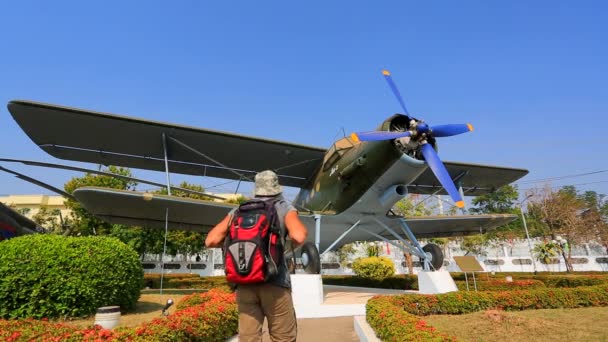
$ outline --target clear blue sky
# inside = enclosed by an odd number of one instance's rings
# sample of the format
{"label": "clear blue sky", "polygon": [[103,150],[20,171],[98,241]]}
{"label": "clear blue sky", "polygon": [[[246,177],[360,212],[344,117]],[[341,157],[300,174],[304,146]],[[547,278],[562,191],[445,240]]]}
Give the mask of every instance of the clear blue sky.
{"label": "clear blue sky", "polygon": [[[391,70],[412,115],[434,124],[473,122],[475,132],[439,141],[440,156],[446,160],[521,167],[531,171],[521,182],[608,169],[605,132],[608,127],[608,5],[601,1],[457,1],[434,2],[310,1],[300,2],[108,1],[7,1],[0,4],[0,103],[15,99],[27,99],[324,147],[343,132],[369,130],[400,109],[380,73],[383,68]],[[61,162],[40,151],[16,125],[3,104],[0,110],[1,157]],[[562,180],[551,185],[579,184],[578,188],[608,194],[608,171],[597,175]],[[75,173],[2,164],[60,187]],[[0,194],[49,193],[43,189],[20,181],[7,174],[0,174]],[[220,181],[174,176],[174,182],[184,179],[209,186]],[[165,181],[162,173],[135,171],[135,175]],[[522,183],[520,188],[525,189],[542,184]]]}

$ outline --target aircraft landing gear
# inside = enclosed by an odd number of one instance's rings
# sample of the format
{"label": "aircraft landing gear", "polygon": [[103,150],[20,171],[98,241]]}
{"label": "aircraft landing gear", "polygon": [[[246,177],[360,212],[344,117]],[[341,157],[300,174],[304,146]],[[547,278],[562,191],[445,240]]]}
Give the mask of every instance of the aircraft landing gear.
{"label": "aircraft landing gear", "polygon": [[422,249],[425,253],[428,259],[430,260],[428,260],[432,266],[432,270],[438,270],[443,266],[443,262],[444,258],[443,253],[441,249],[438,245],[430,243],[430,244],[425,245]]}
{"label": "aircraft landing gear", "polygon": [[321,262],[319,253],[315,245],[311,242],[306,242],[301,248],[301,262],[304,269],[308,274],[320,274],[321,268]]}

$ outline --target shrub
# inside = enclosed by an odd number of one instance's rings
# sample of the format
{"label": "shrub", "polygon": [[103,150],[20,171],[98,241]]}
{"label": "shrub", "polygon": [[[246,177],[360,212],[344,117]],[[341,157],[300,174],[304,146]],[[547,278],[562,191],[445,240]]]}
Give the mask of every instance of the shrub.
{"label": "shrub", "polygon": [[374,330],[377,337],[384,341],[456,341],[456,338],[442,333],[437,332],[435,328],[428,326],[426,322],[395,305],[388,296],[377,296],[368,301],[366,308],[366,320]]}
{"label": "shrub", "polygon": [[97,341],[112,340],[118,336],[117,332],[101,328],[99,325],[92,328],[82,329],[70,325],[30,319],[23,320],[0,320],[0,340],[8,342],[27,341],[92,341]]}
{"label": "shrub", "polygon": [[[165,274],[163,278],[163,289],[203,289],[222,288],[226,290],[230,289],[225,276],[216,276],[202,277],[197,274]],[[144,283],[152,289],[160,289],[160,274],[144,274]]]}
{"label": "shrub", "polygon": [[469,313],[494,308],[498,308],[506,310],[514,310],[565,308],[572,308],[594,306],[608,306],[608,285],[601,286],[557,289],[559,288],[540,288],[532,290],[497,291],[473,292],[456,292],[434,295],[402,295],[393,297],[394,304],[413,314],[419,315],[442,314],[458,314]]}
{"label": "shrub", "polygon": [[[542,281],[529,279],[530,280],[517,280],[509,282],[502,280],[492,280],[488,281],[484,280],[480,281],[476,281],[477,291],[501,291],[521,289],[525,289],[544,288],[545,285]],[[455,281],[456,284],[459,290],[466,290],[467,288],[466,281]],[[468,283],[469,290],[474,290],[475,286],[473,281],[469,280]]]}
{"label": "shrub", "polygon": [[0,320],[0,340],[9,342],[26,341],[131,341],[136,342],[159,341],[224,341],[238,333],[238,314],[235,299],[235,295],[216,290],[212,290],[204,294],[199,294],[194,302],[191,295],[185,304],[183,299],[178,305],[181,309],[166,317],[157,319],[134,328],[120,328],[112,330],[102,329],[98,326],[91,328],[80,329],[74,326],[31,319],[21,320]]}
{"label": "shrub", "polygon": [[397,275],[381,279],[362,278],[357,276],[342,276],[324,275],[322,278],[325,285],[353,286],[356,287],[382,288],[387,289],[410,290],[418,290],[418,280],[416,275]]}
{"label": "shrub", "polygon": [[608,278],[600,276],[540,276],[535,279],[543,282],[547,287],[564,288],[570,288],[584,286],[590,286],[606,284],[608,283]]}
{"label": "shrub", "polygon": [[185,341],[225,341],[238,332],[238,313],[236,304],[235,295],[219,290],[212,290],[203,294],[195,294],[182,299],[177,306],[179,310],[165,318],[157,318],[134,329],[134,333],[130,337],[137,341],[174,341],[178,342]]}
{"label": "shrub", "polygon": [[11,239],[0,243],[0,310],[0,317],[9,318],[78,317],[92,315],[99,306],[118,305],[124,310],[133,309],[139,297],[143,278],[143,271],[137,254],[128,246],[116,239],[105,237],[70,237],[36,234]]}
{"label": "shrub", "polygon": [[395,274],[395,268],[392,260],[388,258],[384,257],[368,257],[366,258],[359,258],[354,261],[352,267],[353,270],[356,275],[363,278],[378,279],[384,279],[391,276]]}

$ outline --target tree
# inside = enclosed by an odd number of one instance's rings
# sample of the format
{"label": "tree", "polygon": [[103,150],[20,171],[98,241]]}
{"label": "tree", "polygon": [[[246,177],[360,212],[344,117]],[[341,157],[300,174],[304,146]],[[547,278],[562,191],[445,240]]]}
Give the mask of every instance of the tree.
{"label": "tree", "polygon": [[584,203],[584,208],[581,214],[583,229],[587,234],[589,240],[599,240],[600,243],[604,244],[608,244],[608,203],[606,195],[598,193],[594,191],[585,191],[584,193],[577,195],[578,199]]}
{"label": "tree", "polygon": [[347,265],[348,261],[348,256],[349,256],[355,252],[356,250],[353,243],[349,243],[342,246],[336,250],[336,254],[340,263],[343,267]]}
{"label": "tree", "polygon": [[535,258],[539,261],[546,265],[549,265],[554,257],[558,255],[558,246],[552,242],[543,242],[535,245],[532,251]]}
{"label": "tree", "polygon": [[[204,249],[204,240],[205,236],[203,233],[197,232],[178,230],[171,230],[167,236],[167,254],[172,255],[183,254],[187,256],[197,253]],[[171,194],[173,196],[197,199],[200,200],[208,200],[208,198],[200,194],[184,192],[179,190],[172,189]],[[200,185],[192,184],[185,182],[179,183],[179,187],[200,192],[204,192],[204,188]],[[166,188],[162,188],[155,192],[156,193],[165,195],[169,193]],[[163,239],[161,246],[164,244],[164,235],[160,235]],[[240,197],[235,200],[238,201]],[[153,242],[152,238],[150,242]]]}
{"label": "tree", "polygon": [[[582,201],[577,198],[576,191],[573,187],[565,187],[558,191],[552,191],[549,187],[536,192],[529,205],[529,212],[534,216],[538,217],[545,226],[546,230],[545,237],[549,237],[554,241],[559,234],[565,236],[568,245],[578,242],[583,242],[588,238],[583,229],[583,221],[580,215],[584,205]],[[566,264],[567,271],[572,272],[573,268],[570,262],[570,255],[567,256],[562,249],[561,253]],[[568,252],[571,253],[571,248]]]}
{"label": "tree", "polygon": [[396,215],[405,216],[427,216],[432,214],[432,209],[424,205],[425,201],[419,201],[417,195],[411,195],[405,197],[400,200],[393,206],[392,210]]}
{"label": "tree", "polygon": [[475,206],[469,210],[473,213],[489,214],[492,213],[511,213],[518,198],[519,194],[517,188],[512,185],[505,185],[493,192],[473,198],[471,203]]}
{"label": "tree", "polygon": [[[416,195],[411,195],[404,198],[400,200],[393,206],[392,211],[396,214],[402,216],[427,216],[432,214],[432,210],[424,205],[424,201],[416,201],[419,197]],[[408,269],[408,274],[413,275],[413,259],[411,254],[404,251],[403,254],[406,265]]]}
{"label": "tree", "polygon": [[474,255],[479,255],[481,256],[486,255],[485,248],[489,243],[489,240],[486,235],[482,234],[467,236],[463,238],[462,245],[461,243],[461,248],[465,251],[465,255],[473,254]]}
{"label": "tree", "polygon": [[37,212],[32,216],[32,220],[39,225],[51,232],[58,233],[62,233],[62,226],[60,216],[60,211],[57,209],[52,210],[45,206],[41,206]]}
{"label": "tree", "polygon": [[[108,235],[112,229],[112,225],[95,217],[82,207],[79,202],[69,199],[65,203],[68,208],[72,211],[72,224],[65,233],[67,235]],[[138,184],[135,182],[110,176],[87,173],[82,177],[75,177],[69,180],[64,186],[65,191],[71,194],[78,188],[86,186],[95,186],[123,190],[132,190]],[[100,170],[123,176],[131,177],[131,171],[127,168],[111,166]]]}
{"label": "tree", "polygon": [[[523,222],[521,221],[519,209],[515,205],[519,196],[517,187],[510,185],[506,185],[493,192],[475,197],[471,202],[475,207],[471,208],[469,212],[480,214],[510,214],[517,215],[517,219],[509,223],[487,233],[488,239],[504,240],[525,237],[525,232],[523,228]],[[534,225],[534,222],[529,222],[529,225]]]}
{"label": "tree", "polygon": [[241,204],[250,199],[251,198],[246,197],[242,195],[239,195],[235,198],[230,198],[225,200],[224,203],[235,204]]}

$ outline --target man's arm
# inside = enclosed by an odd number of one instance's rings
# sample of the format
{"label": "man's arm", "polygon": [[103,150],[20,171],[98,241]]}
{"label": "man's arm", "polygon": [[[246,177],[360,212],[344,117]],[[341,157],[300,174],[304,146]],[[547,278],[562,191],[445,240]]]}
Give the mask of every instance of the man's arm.
{"label": "man's arm", "polygon": [[301,221],[298,216],[297,210],[290,210],[285,217],[285,225],[287,229],[288,234],[292,241],[294,247],[302,244],[305,242],[308,232],[306,227]]}
{"label": "man's arm", "polygon": [[231,215],[227,215],[226,217],[213,228],[209,232],[205,240],[205,246],[208,248],[218,247],[222,247],[223,242],[228,233],[230,218],[231,220]]}

